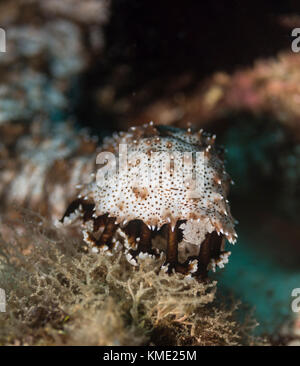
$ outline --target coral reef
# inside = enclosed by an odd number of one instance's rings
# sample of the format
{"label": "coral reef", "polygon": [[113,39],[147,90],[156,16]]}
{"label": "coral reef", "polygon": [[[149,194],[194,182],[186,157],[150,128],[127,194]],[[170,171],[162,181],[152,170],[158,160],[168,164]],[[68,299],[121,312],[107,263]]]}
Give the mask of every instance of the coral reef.
{"label": "coral reef", "polygon": [[[167,236],[166,250],[166,262],[163,267],[170,274],[173,270],[185,274],[205,279],[209,267],[223,267],[228,260],[229,252],[224,251],[226,237],[231,243],[235,243],[237,236],[227,197],[231,179],[225,170],[222,154],[223,150],[215,146],[215,136],[207,134],[202,131],[194,132],[162,126],[156,126],[151,122],[141,127],[133,127],[126,133],[121,133],[105,139],[101,152],[97,157],[97,162],[102,165],[95,176],[94,182],[85,186],[81,191],[76,200],[71,203],[61,221],[65,225],[80,219],[85,242],[96,252],[100,251],[112,255],[122,242],[127,258],[132,265],[137,265],[137,259],[148,255],[156,257],[160,254],[153,242],[155,236]],[[126,234],[122,241],[120,237],[122,231]]]}

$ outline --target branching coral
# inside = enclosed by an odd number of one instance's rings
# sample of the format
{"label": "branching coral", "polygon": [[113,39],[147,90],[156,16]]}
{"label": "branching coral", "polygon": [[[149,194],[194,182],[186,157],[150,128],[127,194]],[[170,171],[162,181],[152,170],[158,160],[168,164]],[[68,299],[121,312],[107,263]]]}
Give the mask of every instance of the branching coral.
{"label": "branching coral", "polygon": [[[132,127],[128,133],[121,133],[105,140],[97,161],[102,164],[94,181],[83,189],[77,199],[71,203],[62,219],[62,223],[70,223],[79,218],[83,223],[83,231],[84,239],[96,252],[100,250],[109,254],[118,249],[120,242],[124,247],[128,261],[136,266],[138,259],[148,255],[158,257],[160,252],[154,242],[156,236],[167,236],[167,241],[165,245],[166,259],[164,269],[169,273],[175,271],[185,274],[191,274],[205,279],[209,267],[222,266],[228,261],[229,253],[224,251],[225,237],[233,244],[237,237],[227,198],[230,179],[224,168],[221,150],[214,145],[215,137],[201,131],[195,132],[150,124],[138,128]],[[104,167],[106,176],[101,175]]]}

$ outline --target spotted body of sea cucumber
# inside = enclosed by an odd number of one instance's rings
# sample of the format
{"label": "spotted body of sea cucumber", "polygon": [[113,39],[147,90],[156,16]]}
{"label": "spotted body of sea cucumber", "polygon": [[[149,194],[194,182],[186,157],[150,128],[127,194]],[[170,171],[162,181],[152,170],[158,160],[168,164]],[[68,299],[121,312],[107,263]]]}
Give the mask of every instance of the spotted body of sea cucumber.
{"label": "spotted body of sea cucumber", "polygon": [[199,131],[195,132],[190,129],[184,130],[167,126],[156,126],[150,123],[141,127],[131,127],[128,132],[122,132],[105,139],[97,162],[101,164],[93,182],[84,187],[77,198],[71,203],[61,221],[65,224],[80,220],[84,239],[94,252],[102,251],[112,255],[117,248],[123,248],[129,262],[138,266],[138,259],[149,255],[155,257],[165,253],[165,263],[162,268],[169,273],[174,271],[200,278],[206,278],[209,269],[215,270],[215,266],[224,267],[230,253],[225,251],[225,239],[234,244],[237,237],[227,198],[231,179],[224,169],[223,150],[215,146],[215,136]]}

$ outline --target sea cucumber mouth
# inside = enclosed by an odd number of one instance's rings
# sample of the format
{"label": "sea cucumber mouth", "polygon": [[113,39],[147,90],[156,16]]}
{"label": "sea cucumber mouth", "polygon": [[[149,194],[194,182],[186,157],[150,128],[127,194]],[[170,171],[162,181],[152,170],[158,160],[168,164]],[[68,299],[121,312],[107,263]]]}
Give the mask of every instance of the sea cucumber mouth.
{"label": "sea cucumber mouth", "polygon": [[204,239],[200,244],[196,245],[185,243],[185,245],[194,247],[194,253],[183,256],[179,252],[179,245],[184,242],[183,230],[179,227],[188,220],[178,220],[174,226],[170,223],[163,225],[160,229],[146,225],[142,220],[137,219],[131,220],[122,225],[116,223],[116,218],[111,217],[107,214],[99,216],[95,215],[95,205],[83,199],[77,199],[71,203],[61,221],[63,224],[72,222],[79,218],[82,220],[83,232],[83,239],[92,252],[102,252],[112,255],[114,251],[118,248],[120,243],[123,246],[126,258],[132,265],[138,265],[138,260],[146,257],[159,258],[163,253],[165,256],[165,262],[162,267],[164,271],[170,274],[176,272],[186,275],[191,275],[202,280],[206,279],[210,268],[215,272],[216,266],[223,268],[224,264],[228,261],[229,252],[224,251],[225,236],[214,231],[206,234]]}

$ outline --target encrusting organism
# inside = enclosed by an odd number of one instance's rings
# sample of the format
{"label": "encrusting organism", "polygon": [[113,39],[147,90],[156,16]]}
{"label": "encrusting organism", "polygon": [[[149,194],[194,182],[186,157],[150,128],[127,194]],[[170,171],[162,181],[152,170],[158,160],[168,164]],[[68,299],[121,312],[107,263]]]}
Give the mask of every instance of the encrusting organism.
{"label": "encrusting organism", "polygon": [[93,181],[82,188],[77,198],[70,204],[61,220],[62,224],[81,223],[84,240],[93,252],[104,252],[110,255],[124,248],[127,260],[134,265],[138,265],[138,259],[148,256],[157,257],[165,255],[165,262],[162,269],[169,273],[174,271],[201,279],[205,279],[209,269],[215,270],[216,266],[223,267],[231,253],[225,250],[225,239],[232,243],[236,242],[237,235],[234,228],[235,223],[230,211],[229,203],[227,199],[231,179],[224,169],[223,150],[215,145],[216,136],[200,131],[195,132],[190,128],[185,130],[168,126],[156,126],[151,122],[141,127],[131,127],[128,132],[121,132],[105,139],[96,163],[101,164]]}

